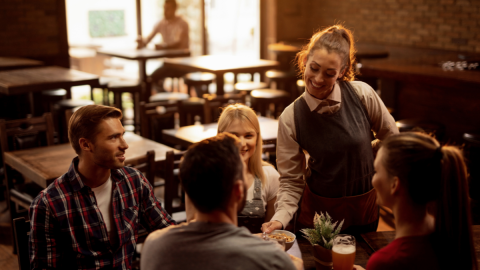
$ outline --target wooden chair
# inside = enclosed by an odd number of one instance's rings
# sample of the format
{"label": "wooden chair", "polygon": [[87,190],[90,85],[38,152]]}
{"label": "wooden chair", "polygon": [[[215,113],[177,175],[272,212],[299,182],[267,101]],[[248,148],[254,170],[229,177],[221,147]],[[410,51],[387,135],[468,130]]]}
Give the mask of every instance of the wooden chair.
{"label": "wooden chair", "polygon": [[[8,121],[0,120],[0,143],[3,161],[4,159],[4,152],[18,150],[46,145],[54,145],[54,130],[52,117],[51,113],[45,113],[43,116],[39,117]],[[12,231],[13,229],[13,219],[18,217],[29,209],[31,203],[38,192],[41,191],[41,187],[33,183],[23,184],[23,178],[20,174],[13,171],[4,163],[3,165],[5,174],[7,206],[10,211],[12,220]],[[22,211],[16,209],[20,207],[27,209]],[[16,252],[14,242],[14,253]]]}
{"label": "wooden chair", "polygon": [[163,129],[174,128],[175,124],[175,114],[179,112],[178,104],[176,100],[163,100],[165,101],[149,102],[151,103],[141,102],[140,105],[140,112],[141,126],[140,130],[143,137],[156,141],[161,142],[161,132]]}
{"label": "wooden chair", "polygon": [[205,99],[204,108],[204,119],[203,123],[206,124],[214,122],[217,120],[221,113],[220,109],[230,104],[240,103],[245,104],[245,93],[238,93],[233,94],[224,94],[223,96],[219,96],[214,94],[207,94],[202,97]]}
{"label": "wooden chair", "polygon": [[125,164],[127,165],[126,166],[132,167],[141,171],[153,187],[155,186],[155,150],[151,150],[147,152],[145,156],[142,156],[133,160],[129,160],[129,162]]}
{"label": "wooden chair", "polygon": [[21,218],[15,218],[13,221],[14,241],[18,251],[17,254],[19,270],[30,270],[29,245],[30,221],[25,220],[22,216]]}
{"label": "wooden chair", "polygon": [[[185,211],[185,204],[184,193],[181,189],[178,174],[179,169],[180,161],[184,153],[180,152],[176,153],[172,151],[166,153],[164,177],[165,180],[164,205],[165,210],[171,215],[176,212]],[[180,201],[178,205],[178,202],[174,207],[174,201]]]}
{"label": "wooden chair", "polygon": [[276,158],[277,140],[275,139],[271,139],[273,140],[263,141],[262,154],[262,159],[268,162],[274,166],[276,169],[277,167],[276,162]]}

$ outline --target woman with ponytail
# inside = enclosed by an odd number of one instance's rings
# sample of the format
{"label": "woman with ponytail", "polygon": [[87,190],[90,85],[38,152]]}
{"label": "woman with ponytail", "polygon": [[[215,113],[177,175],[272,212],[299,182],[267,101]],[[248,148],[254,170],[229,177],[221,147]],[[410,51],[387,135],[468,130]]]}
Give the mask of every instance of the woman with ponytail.
{"label": "woman with ponytail", "polygon": [[[341,25],[335,25],[316,32],[308,44],[297,55],[297,65],[306,85],[306,92],[284,110],[280,117],[277,144],[277,167],[280,174],[280,187],[275,206],[276,211],[270,222],[263,224],[262,231],[267,232],[286,227],[297,211],[296,230],[307,227],[313,227],[313,219],[315,212],[327,212],[335,220],[344,220],[343,228],[349,233],[375,231],[378,223],[378,208],[375,203],[376,195],[371,184],[373,173],[373,150],[378,140],[372,142],[371,133],[380,140],[398,132],[395,122],[380,98],[368,84],[354,80],[355,45],[351,32]],[[305,153],[309,156],[307,161]]]}
{"label": "woman with ponytail", "polygon": [[[382,144],[374,163],[376,172],[372,181],[377,193],[377,203],[392,209],[396,223],[396,231],[395,240],[384,248],[373,254],[367,265],[367,270],[386,269],[471,269],[479,270],[474,249],[470,215],[466,165],[462,154],[458,148],[451,146],[442,146],[433,138],[424,134],[411,132],[398,134],[387,138]],[[355,266],[357,270],[363,268]]]}

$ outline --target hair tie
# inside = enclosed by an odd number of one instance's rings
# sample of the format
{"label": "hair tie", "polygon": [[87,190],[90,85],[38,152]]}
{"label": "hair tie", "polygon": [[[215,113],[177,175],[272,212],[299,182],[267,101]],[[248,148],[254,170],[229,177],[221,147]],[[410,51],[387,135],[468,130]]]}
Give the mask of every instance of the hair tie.
{"label": "hair tie", "polygon": [[436,148],[434,156],[438,157],[438,159],[442,160],[443,158],[442,146],[438,146],[440,147]]}

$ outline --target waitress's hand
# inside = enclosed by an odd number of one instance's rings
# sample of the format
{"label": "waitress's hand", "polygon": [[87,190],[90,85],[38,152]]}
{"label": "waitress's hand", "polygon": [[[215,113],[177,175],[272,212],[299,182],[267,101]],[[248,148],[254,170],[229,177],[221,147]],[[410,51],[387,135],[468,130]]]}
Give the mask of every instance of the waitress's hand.
{"label": "waitress's hand", "polygon": [[281,230],[283,227],[282,223],[281,223],[278,221],[274,220],[274,221],[267,222],[262,224],[262,231],[266,233],[270,233],[275,230]]}
{"label": "waitress's hand", "polygon": [[301,270],[305,268],[304,267],[303,260],[290,254],[287,255],[289,255],[291,260],[292,260],[292,262],[297,270]]}

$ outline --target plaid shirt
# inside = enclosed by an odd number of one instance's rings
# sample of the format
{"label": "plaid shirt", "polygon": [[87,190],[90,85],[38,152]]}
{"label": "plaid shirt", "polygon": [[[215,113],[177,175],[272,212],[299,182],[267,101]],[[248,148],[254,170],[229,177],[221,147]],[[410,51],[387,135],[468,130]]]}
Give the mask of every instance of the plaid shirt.
{"label": "plaid shirt", "polygon": [[125,167],[111,171],[111,177],[113,181],[112,192],[113,216],[118,234],[117,246],[111,246],[102,214],[97,206],[94,193],[89,186],[84,185],[76,169],[79,157],[75,157],[67,173],[57,179],[36,197],[30,208],[31,231],[30,238],[30,260],[32,269],[58,268],[65,269],[98,269],[103,268],[130,269],[134,252],[137,244],[138,230],[141,225],[149,231],[166,227],[176,222],[162,209],[161,205],[154,195],[152,187],[139,171],[129,167]]}

